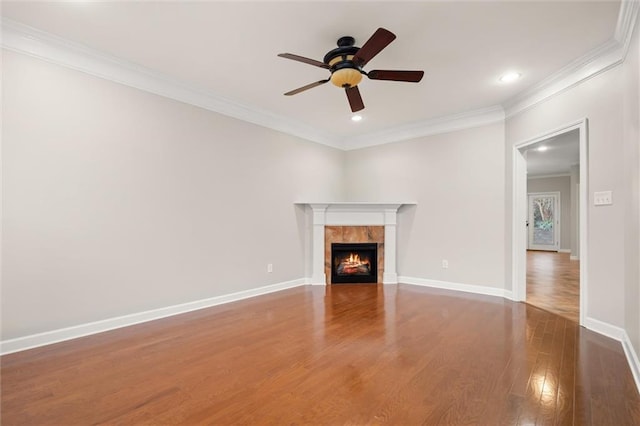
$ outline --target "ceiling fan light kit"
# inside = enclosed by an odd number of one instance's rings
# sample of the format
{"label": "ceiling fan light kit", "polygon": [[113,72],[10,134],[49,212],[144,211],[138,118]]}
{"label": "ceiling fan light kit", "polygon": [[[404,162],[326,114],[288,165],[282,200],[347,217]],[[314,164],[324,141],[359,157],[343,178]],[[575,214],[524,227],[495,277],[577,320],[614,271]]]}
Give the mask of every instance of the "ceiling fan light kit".
{"label": "ceiling fan light kit", "polygon": [[285,93],[287,97],[323,84],[330,81],[336,86],[344,88],[352,111],[356,112],[365,108],[358,87],[363,75],[373,80],[384,80],[408,82],[419,82],[424,75],[424,71],[386,70],[373,70],[367,73],[361,68],[396,38],[394,34],[383,28],[379,28],[362,47],[355,46],[355,38],[348,36],[341,37],[337,42],[338,47],[328,52],[322,62],[290,53],[283,53],[278,56],[327,69],[331,72],[330,78],[312,83]]}
{"label": "ceiling fan light kit", "polygon": [[343,68],[334,71],[331,76],[330,80],[335,86],[340,87],[347,88],[355,86],[362,80],[362,73],[358,70],[351,68]]}

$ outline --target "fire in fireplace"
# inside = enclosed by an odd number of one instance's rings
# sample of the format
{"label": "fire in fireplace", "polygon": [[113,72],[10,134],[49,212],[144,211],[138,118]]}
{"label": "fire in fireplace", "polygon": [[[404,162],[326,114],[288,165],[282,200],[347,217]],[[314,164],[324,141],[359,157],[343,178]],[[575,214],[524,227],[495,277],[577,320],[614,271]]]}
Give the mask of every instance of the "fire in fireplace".
{"label": "fire in fireplace", "polygon": [[331,269],[331,283],[377,283],[377,243],[331,243],[331,256],[332,260]]}

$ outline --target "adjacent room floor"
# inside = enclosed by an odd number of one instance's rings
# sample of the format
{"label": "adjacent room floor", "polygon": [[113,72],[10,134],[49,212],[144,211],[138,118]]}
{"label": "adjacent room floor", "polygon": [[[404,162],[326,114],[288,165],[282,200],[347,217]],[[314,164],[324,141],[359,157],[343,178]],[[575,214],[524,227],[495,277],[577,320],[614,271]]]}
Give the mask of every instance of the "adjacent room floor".
{"label": "adjacent room floor", "polygon": [[401,425],[474,424],[489,425],[546,424],[640,425],[640,398],[620,343],[578,326],[576,322],[525,303],[516,303],[501,298],[404,285],[371,285],[305,286],[2,357],[2,425],[169,424],[390,424]]}
{"label": "adjacent room floor", "polygon": [[527,251],[527,303],[557,314],[579,323],[580,262],[576,260],[570,260],[570,254],[546,251]]}

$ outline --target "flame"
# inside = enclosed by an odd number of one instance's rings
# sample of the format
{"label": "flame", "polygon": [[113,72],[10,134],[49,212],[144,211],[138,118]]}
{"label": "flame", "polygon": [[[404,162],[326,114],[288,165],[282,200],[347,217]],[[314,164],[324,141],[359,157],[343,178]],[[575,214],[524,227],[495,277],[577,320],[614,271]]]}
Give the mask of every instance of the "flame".
{"label": "flame", "polygon": [[371,262],[368,256],[362,257],[357,253],[351,252],[347,257],[346,255],[339,261],[339,265],[336,265],[336,270],[338,274],[343,275],[355,275],[353,274],[362,275],[370,272]]}
{"label": "flame", "polygon": [[370,265],[369,259],[365,258],[366,259],[361,259],[359,255],[359,254],[350,253],[349,257],[344,259],[342,263],[349,266],[368,265]]}

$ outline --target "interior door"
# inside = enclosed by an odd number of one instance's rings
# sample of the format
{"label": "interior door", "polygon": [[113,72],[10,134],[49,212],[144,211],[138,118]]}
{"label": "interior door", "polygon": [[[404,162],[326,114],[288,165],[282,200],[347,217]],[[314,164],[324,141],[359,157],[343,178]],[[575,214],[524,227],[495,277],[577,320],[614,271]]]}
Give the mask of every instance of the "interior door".
{"label": "interior door", "polygon": [[533,193],[528,195],[528,249],[533,250],[559,251],[560,210],[559,193],[551,192],[553,193]]}

